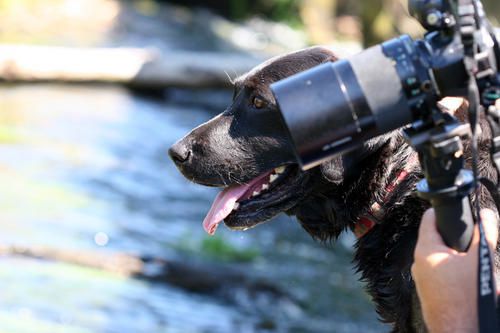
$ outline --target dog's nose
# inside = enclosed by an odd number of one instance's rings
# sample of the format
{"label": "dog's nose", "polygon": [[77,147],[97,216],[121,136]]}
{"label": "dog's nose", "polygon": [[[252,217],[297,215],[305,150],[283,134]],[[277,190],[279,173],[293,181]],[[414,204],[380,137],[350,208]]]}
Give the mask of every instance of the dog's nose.
{"label": "dog's nose", "polygon": [[191,156],[192,154],[191,150],[181,141],[175,144],[169,149],[168,153],[171,158],[177,165],[181,165],[187,162]]}

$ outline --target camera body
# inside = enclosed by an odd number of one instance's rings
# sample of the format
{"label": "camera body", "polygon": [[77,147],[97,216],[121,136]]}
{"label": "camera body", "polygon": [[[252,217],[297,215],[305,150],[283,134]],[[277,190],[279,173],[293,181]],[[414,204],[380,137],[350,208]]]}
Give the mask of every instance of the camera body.
{"label": "camera body", "polygon": [[[481,94],[485,94],[488,90],[499,86],[498,67],[500,60],[499,33],[491,28],[479,1],[473,0],[474,6],[467,12],[447,0],[410,0],[411,13],[429,31],[423,39],[414,41],[408,36],[402,36],[372,47],[348,59],[321,65],[278,82],[271,86],[283,118],[296,149],[297,159],[304,170],[322,163],[336,154],[343,153],[356,148],[369,139],[412,123],[431,123],[438,100],[446,96],[468,96],[470,74],[465,60],[469,51],[466,46],[470,38],[475,42],[475,77]],[[475,20],[467,22],[472,14]]]}
{"label": "camera body", "polygon": [[[446,244],[459,251],[466,251],[472,238],[475,217],[480,212],[472,213],[469,196],[478,186],[477,167],[473,162],[473,171],[464,169],[462,138],[472,138],[472,147],[476,147],[475,132],[479,112],[486,109],[494,137],[491,156],[500,171],[500,111],[495,108],[495,100],[500,98],[500,80],[498,69],[500,62],[499,34],[489,23],[479,0],[410,0],[411,12],[428,31],[423,39],[413,40],[408,36],[401,36],[370,48],[348,59],[320,65],[270,85],[294,146],[298,162],[304,170],[317,166],[336,155],[354,150],[370,139],[408,125],[404,130],[405,138],[417,152],[425,178],[417,186],[418,194],[432,204],[436,213],[438,228]],[[438,109],[437,102],[445,96],[466,97],[469,103],[469,124],[463,124],[451,115]],[[477,161],[477,155],[473,152],[473,161]]]}
{"label": "camera body", "polygon": [[[479,112],[485,111],[493,135],[491,153],[500,180],[500,112],[495,101],[500,98],[500,80],[498,69],[500,62],[500,33],[489,24],[480,0],[409,0],[410,12],[429,31],[423,39],[414,41],[408,36],[402,36],[372,47],[346,60],[324,64],[275,83],[271,87],[292,141],[295,145],[297,160],[303,169],[309,169],[340,153],[352,150],[374,137],[411,124],[404,131],[405,137],[412,147],[416,149],[425,178],[416,185],[419,196],[429,201],[435,210],[437,228],[447,246],[465,253],[471,244],[475,221],[479,221],[479,204],[471,205],[471,194],[478,189],[479,178],[476,130]],[[481,332],[497,332],[495,309],[496,296],[493,292],[483,293],[482,283],[478,283],[479,328]],[[469,105],[469,124],[462,124],[450,114],[442,112],[437,108],[437,102],[445,96],[458,96],[467,98]],[[496,290],[490,265],[478,267],[479,281],[486,281],[487,290]],[[464,169],[465,161],[462,140],[465,136],[471,139],[473,171]],[[481,252],[488,254],[479,262],[488,264],[492,260],[480,222]],[[500,212],[499,184],[490,181],[492,196]]]}

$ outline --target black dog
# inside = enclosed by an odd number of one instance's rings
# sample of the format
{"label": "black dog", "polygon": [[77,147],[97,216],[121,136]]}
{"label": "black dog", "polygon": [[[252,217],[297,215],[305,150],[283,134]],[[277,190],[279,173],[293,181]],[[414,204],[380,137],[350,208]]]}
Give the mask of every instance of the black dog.
{"label": "black dog", "polygon": [[[222,220],[229,228],[245,230],[266,221],[282,212],[296,216],[306,231],[314,237],[323,241],[337,238],[341,232],[350,229],[358,235],[355,257],[356,264],[376,305],[376,309],[383,321],[392,324],[395,332],[420,332],[425,330],[410,271],[420,218],[429,205],[414,194],[415,184],[422,176],[415,152],[407,145],[398,131],[371,140],[355,151],[336,158],[306,172],[302,172],[296,164],[269,85],[274,82],[322,63],[338,60],[329,49],[315,47],[271,59],[235,81],[234,101],[222,114],[196,128],[173,146],[168,152],[185,177],[199,184],[224,188],[214,203],[204,222],[205,229],[212,234]],[[497,181],[488,153],[488,139],[490,132],[483,119],[480,141],[481,151],[481,175]],[[484,191],[480,198],[482,207],[495,208],[490,198]],[[464,104],[457,110],[456,115],[465,119],[466,115]]]}

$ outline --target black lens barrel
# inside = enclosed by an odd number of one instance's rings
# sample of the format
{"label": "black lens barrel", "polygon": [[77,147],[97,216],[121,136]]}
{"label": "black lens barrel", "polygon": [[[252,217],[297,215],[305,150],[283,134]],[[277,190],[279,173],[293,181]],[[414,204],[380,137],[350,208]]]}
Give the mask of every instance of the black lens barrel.
{"label": "black lens barrel", "polygon": [[[277,102],[296,148],[299,161],[305,170],[321,163],[338,151],[344,151],[358,144],[359,139],[354,136],[369,132],[373,132],[375,124],[366,100],[348,61],[344,60],[334,64],[330,63],[324,64],[274,84],[272,86]],[[356,109],[363,110],[359,113]]]}
{"label": "black lens barrel", "polygon": [[416,68],[411,63],[412,58],[408,54],[415,50],[406,45],[412,40],[408,37],[396,39],[382,46],[378,45],[364,51],[347,60],[323,64],[275,83],[271,87],[292,140],[295,145],[297,157],[303,169],[309,169],[324,162],[336,154],[346,152],[359,146],[365,141],[378,135],[386,133],[410,123],[413,119],[411,108],[407,94],[407,85],[402,82],[411,75],[401,74],[402,66],[396,67],[402,56],[406,56],[409,64],[402,69],[412,75]]}

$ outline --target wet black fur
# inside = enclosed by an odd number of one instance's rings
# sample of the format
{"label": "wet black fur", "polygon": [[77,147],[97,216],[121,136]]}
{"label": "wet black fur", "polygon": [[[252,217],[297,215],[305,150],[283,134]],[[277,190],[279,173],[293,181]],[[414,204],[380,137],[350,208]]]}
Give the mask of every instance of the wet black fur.
{"label": "wet black fur", "polygon": [[[321,48],[311,48],[299,52],[270,60],[239,79],[235,83],[235,97],[230,107],[219,116],[195,129],[171,148],[170,154],[183,174],[189,179],[201,184],[212,186],[222,186],[246,182],[262,173],[280,165],[294,162],[284,130],[280,124],[274,99],[269,89],[269,84],[297,72],[327,61],[336,61],[335,57],[329,50]],[[299,172],[294,183],[289,184],[287,201],[273,207],[228,217],[224,222],[229,226],[235,228],[254,226],[284,211],[288,214],[296,216],[305,230],[315,238],[323,241],[334,240],[344,231],[352,229],[359,216],[367,211],[376,198],[380,200],[386,196],[386,187],[407,164],[414,152],[404,141],[400,133],[396,131],[370,141],[355,151],[333,160],[304,173]],[[376,305],[376,309],[382,321],[392,324],[394,332],[418,332],[425,331],[410,271],[420,218],[429,205],[416,196],[414,190],[416,182],[423,177],[417,162],[405,180],[387,199],[385,215],[381,223],[357,241],[354,261]],[[496,182],[496,175],[489,160],[488,147],[489,129],[482,120],[481,150],[481,173]],[[252,106],[252,100],[257,95],[266,101],[265,109],[257,109]],[[481,206],[493,208],[493,204],[486,192],[481,192]],[[465,114],[458,114],[459,118],[465,118]]]}

